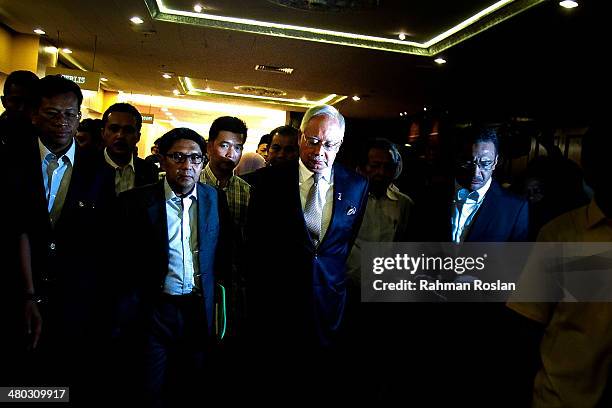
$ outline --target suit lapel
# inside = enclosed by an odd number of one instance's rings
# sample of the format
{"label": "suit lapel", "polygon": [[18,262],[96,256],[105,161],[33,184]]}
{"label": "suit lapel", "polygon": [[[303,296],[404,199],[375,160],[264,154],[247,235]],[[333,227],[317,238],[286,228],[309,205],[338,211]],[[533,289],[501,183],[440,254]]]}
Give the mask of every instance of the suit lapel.
{"label": "suit lapel", "polygon": [[497,201],[497,197],[499,194],[499,187],[493,179],[491,185],[480,207],[474,216],[471,227],[470,227],[467,235],[465,241],[478,241],[481,234],[486,229],[489,224],[495,220],[498,209],[494,208]]}
{"label": "suit lapel", "polygon": [[203,186],[198,183],[196,186],[197,190],[197,194],[198,218],[198,249],[200,254],[204,253],[203,243],[204,243],[207,237],[202,236],[201,233],[208,230],[208,221],[210,218],[211,205],[208,201],[208,197],[205,193]]}

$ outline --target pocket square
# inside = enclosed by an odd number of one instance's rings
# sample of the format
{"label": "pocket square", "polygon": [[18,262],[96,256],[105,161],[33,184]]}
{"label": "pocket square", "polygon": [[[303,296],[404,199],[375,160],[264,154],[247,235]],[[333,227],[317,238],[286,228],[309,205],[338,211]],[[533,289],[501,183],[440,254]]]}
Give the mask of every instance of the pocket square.
{"label": "pocket square", "polygon": [[355,215],[357,210],[355,207],[351,206],[347,211],[346,215]]}

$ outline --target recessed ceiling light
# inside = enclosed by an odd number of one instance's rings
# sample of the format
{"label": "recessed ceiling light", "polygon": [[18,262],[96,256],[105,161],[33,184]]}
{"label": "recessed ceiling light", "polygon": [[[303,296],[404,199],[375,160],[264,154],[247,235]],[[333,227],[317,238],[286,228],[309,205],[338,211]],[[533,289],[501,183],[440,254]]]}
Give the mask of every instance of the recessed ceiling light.
{"label": "recessed ceiling light", "polygon": [[41,35],[45,35],[46,33],[45,31],[39,28],[38,28],[34,30],[34,33]]}
{"label": "recessed ceiling light", "polygon": [[63,53],[70,54],[73,52],[71,49],[67,48],[63,48],[62,51]]}
{"label": "recessed ceiling light", "polygon": [[400,40],[405,40],[406,38],[406,37],[405,33],[400,33],[398,37],[399,37]]}
{"label": "recessed ceiling light", "polygon": [[109,81],[108,80],[107,78],[103,77],[102,78],[101,76],[100,81],[105,82]]}
{"label": "recessed ceiling light", "polygon": [[559,2],[559,5],[565,8],[569,9],[573,8],[578,7],[578,3],[576,1],[566,0],[564,1]]}
{"label": "recessed ceiling light", "polygon": [[403,113],[401,111],[399,115],[402,116],[403,116]]}
{"label": "recessed ceiling light", "polygon": [[407,143],[403,146],[407,147],[411,147],[411,144]]}
{"label": "recessed ceiling light", "polygon": [[404,112],[405,117],[407,114],[407,112]]}
{"label": "recessed ceiling light", "polygon": [[56,47],[52,46],[48,46],[44,48],[44,51],[48,53],[57,53],[58,49]]}
{"label": "recessed ceiling light", "polygon": [[170,74],[166,73],[165,72],[162,76],[163,78],[168,79],[172,78],[172,76]]}
{"label": "recessed ceiling light", "polygon": [[195,6],[194,4],[194,11],[198,13],[202,12],[203,8],[200,4],[196,4]]}
{"label": "recessed ceiling light", "polygon": [[168,108],[164,107],[163,108],[162,106],[161,111],[166,112],[168,112]]}
{"label": "recessed ceiling light", "polygon": [[437,58],[433,61],[436,62],[438,64],[445,64],[447,61],[445,59],[441,58]]}
{"label": "recessed ceiling light", "polygon": [[130,21],[135,24],[143,24],[144,22],[145,21],[140,18],[141,17],[135,16],[131,18],[130,17]]}
{"label": "recessed ceiling light", "polygon": [[356,95],[351,98],[355,101],[359,101],[361,98],[358,96]]}
{"label": "recessed ceiling light", "polygon": [[173,90],[173,94],[178,96],[180,94],[179,90],[175,89]]}
{"label": "recessed ceiling light", "polygon": [[426,111],[427,111],[427,107],[424,107],[423,110]]}

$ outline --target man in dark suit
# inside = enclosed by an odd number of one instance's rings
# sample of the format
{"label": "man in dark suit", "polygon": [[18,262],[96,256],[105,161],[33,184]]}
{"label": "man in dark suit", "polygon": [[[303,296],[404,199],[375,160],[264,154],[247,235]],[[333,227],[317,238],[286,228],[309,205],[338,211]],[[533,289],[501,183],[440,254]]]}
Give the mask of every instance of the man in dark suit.
{"label": "man in dark suit", "polygon": [[[494,403],[500,406],[523,406],[525,394],[524,371],[519,366],[529,364],[516,346],[528,328],[504,308],[503,303],[449,303],[406,305],[396,309],[393,313],[413,314],[412,327],[396,335],[410,347],[425,347],[436,352],[414,357],[411,361],[419,374],[415,381],[418,389],[429,395],[435,395],[436,404],[452,404],[479,406],[507,394],[506,400]],[[429,198],[418,204],[411,230],[416,241],[468,243],[487,242],[519,242],[528,240],[528,205],[526,201],[501,187],[492,175],[499,161],[499,145],[496,127],[474,127],[464,128],[456,134],[454,158],[454,179],[451,184],[430,192]],[[420,379],[436,376],[436,383],[424,382]],[[432,391],[443,387],[449,392],[437,394]],[[413,329],[421,334],[416,342]],[[464,375],[466,367],[470,367],[470,376]],[[472,387],[478,383],[478,390]]]}
{"label": "man in dark suit", "polygon": [[[288,352],[290,364],[297,374],[310,371],[304,364],[317,364],[305,356],[333,353],[339,344],[347,298],[345,263],[359,228],[366,205],[368,184],[365,178],[333,162],[344,138],[344,118],[334,107],[324,105],[311,108],[306,112],[300,128],[300,161],[267,168],[257,180],[248,218],[248,245],[252,253],[251,260],[261,259],[265,262],[255,262],[249,273],[249,307],[255,323],[255,337],[265,340],[272,358],[282,359]],[[338,368],[331,356],[320,360],[330,367],[329,373]]]}
{"label": "man in dark suit", "polygon": [[[35,364],[28,371],[29,384],[55,383],[76,384],[76,373],[83,382],[91,381],[92,367],[98,366],[96,357],[104,354],[105,341],[109,336],[107,309],[104,302],[106,291],[100,262],[103,251],[107,210],[113,197],[112,180],[105,179],[95,159],[79,148],[74,139],[80,116],[82,94],[77,84],[60,76],[47,76],[39,81],[36,87],[32,116],[33,134],[23,135],[15,150],[18,154],[13,165],[19,200],[14,204],[23,216],[20,227],[27,235],[31,250],[31,270],[25,270],[23,299],[26,313],[26,324],[30,329],[30,346],[36,346],[32,356]],[[76,399],[84,384],[79,383],[70,393]]]}
{"label": "man in dark suit", "polygon": [[498,154],[499,150],[497,132],[494,128],[470,127],[458,133],[456,143],[454,184],[430,191],[429,197],[419,206],[415,219],[418,224],[412,233],[421,241],[484,242],[517,242],[526,241],[528,237],[528,206],[527,201],[502,188],[492,175],[498,162]]}
{"label": "man in dark suit", "polygon": [[102,119],[102,136],[105,147],[103,154],[106,169],[114,174],[116,194],[133,188],[154,183],[158,180],[158,169],[151,163],[134,155],[136,145],[140,139],[140,133],[142,125],[142,117],[139,111],[133,106],[127,103],[116,103],[108,108],[104,113]]}
{"label": "man in dark suit", "polygon": [[[215,267],[218,257],[219,226],[218,193],[214,188],[197,182],[203,167],[204,138],[188,128],[176,128],[165,134],[159,141],[160,163],[167,176],[164,180],[152,185],[134,189],[120,195],[121,225],[132,239],[123,267],[129,286],[124,288],[139,310],[144,337],[144,359],[146,396],[154,407],[160,405],[165,396],[161,393],[168,379],[177,377],[178,396],[191,396],[202,383],[198,382],[202,375],[205,362],[210,356],[210,346],[213,342],[215,325],[214,300],[219,269]],[[129,302],[123,304],[122,316],[128,316],[134,313]],[[173,375],[168,375],[168,369],[178,362],[180,369]],[[137,258],[133,254],[147,254]]]}

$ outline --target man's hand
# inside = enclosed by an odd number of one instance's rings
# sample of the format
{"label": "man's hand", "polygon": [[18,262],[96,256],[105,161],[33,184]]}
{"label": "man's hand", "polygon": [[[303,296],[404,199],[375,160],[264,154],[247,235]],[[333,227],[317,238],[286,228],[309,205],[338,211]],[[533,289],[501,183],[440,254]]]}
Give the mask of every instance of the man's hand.
{"label": "man's hand", "polygon": [[33,350],[37,347],[41,333],[42,327],[42,319],[37,303],[33,300],[25,300],[25,328],[28,339],[28,345],[27,343],[28,350]]}

